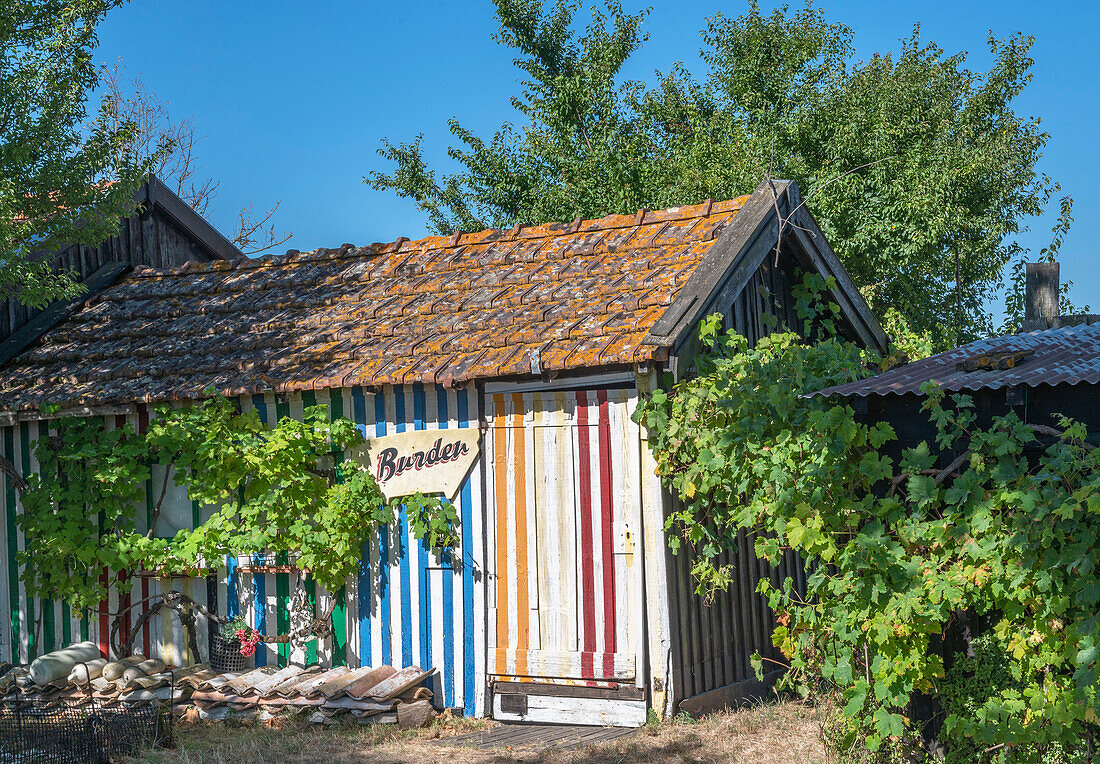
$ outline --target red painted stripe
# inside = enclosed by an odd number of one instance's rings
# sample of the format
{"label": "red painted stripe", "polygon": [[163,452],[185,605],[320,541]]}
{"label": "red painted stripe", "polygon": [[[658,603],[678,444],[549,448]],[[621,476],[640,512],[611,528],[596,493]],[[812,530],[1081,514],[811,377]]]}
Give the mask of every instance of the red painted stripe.
{"label": "red painted stripe", "polygon": [[583,635],[582,672],[585,676],[593,675],[593,658],[591,654],[596,651],[595,632],[595,587],[593,561],[595,552],[593,540],[591,495],[590,451],[588,424],[587,395],[580,390],[576,393],[577,407],[577,422],[579,462],[581,534],[582,576],[581,588],[584,636]]}
{"label": "red painted stripe", "polygon": [[601,510],[604,607],[604,664],[605,676],[613,676],[614,666],[613,655],[616,651],[616,594],[614,542],[613,536],[614,526],[613,484],[609,415],[606,390],[601,390],[596,393],[599,409],[598,429],[601,490]]}

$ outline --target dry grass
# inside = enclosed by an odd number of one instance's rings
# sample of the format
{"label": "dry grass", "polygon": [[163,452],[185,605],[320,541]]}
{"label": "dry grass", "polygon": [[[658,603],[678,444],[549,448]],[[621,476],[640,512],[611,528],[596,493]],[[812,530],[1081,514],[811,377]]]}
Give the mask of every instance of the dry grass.
{"label": "dry grass", "polygon": [[818,710],[798,702],[775,702],[741,710],[716,713],[699,720],[672,720],[642,728],[637,734],[613,742],[576,749],[511,749],[481,750],[470,747],[441,745],[439,739],[485,728],[489,722],[443,718],[424,730],[400,731],[389,725],[320,729],[315,726],[288,722],[280,727],[251,727],[220,724],[202,724],[178,728],[178,747],[171,751],[150,751],[138,761],[160,764],[283,762],[298,764],[337,764],[367,760],[381,764],[419,764],[423,762],[446,762],[450,764],[484,764],[506,762],[525,762],[543,764],[570,764],[580,762],[748,762],[763,764],[799,764],[826,761],[819,737]]}

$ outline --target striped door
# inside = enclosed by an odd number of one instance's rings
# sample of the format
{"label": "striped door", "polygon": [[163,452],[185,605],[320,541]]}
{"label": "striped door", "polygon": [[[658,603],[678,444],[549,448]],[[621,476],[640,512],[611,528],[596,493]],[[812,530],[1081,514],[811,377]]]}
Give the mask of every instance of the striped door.
{"label": "striped door", "polygon": [[498,394],[491,398],[492,499],[494,540],[489,552],[495,575],[489,586],[495,597],[491,626],[490,674],[501,680],[556,679],[610,682],[634,679],[636,672],[641,586],[633,550],[638,524],[638,433],[629,416],[634,392],[614,389]]}

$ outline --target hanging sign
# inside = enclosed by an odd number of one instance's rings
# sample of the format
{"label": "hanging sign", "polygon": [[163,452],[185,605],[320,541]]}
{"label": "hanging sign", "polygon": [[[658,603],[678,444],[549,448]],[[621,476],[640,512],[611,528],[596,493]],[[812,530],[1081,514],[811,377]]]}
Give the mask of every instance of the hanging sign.
{"label": "hanging sign", "polygon": [[479,453],[479,431],[476,427],[459,429],[419,430],[368,439],[349,455],[372,472],[387,500],[420,492],[426,494],[440,493],[453,500]]}

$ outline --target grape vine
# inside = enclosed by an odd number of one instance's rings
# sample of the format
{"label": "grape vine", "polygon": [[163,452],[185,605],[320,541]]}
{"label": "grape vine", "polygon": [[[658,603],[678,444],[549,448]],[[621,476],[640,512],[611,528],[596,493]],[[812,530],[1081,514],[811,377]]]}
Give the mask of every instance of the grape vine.
{"label": "grape vine", "polygon": [[979,701],[941,704],[949,761],[1085,761],[1096,751],[1100,644],[1100,455],[1082,424],[1061,417],[1047,425],[1025,423],[1012,412],[978,428],[971,399],[926,386],[924,412],[936,424],[936,441],[901,449],[888,423],[862,423],[845,403],[801,395],[868,374],[880,361],[826,331],[810,342],[794,332],[772,333],[750,348],[744,336],[720,332],[719,317],[711,317],[699,329],[705,354],[697,363],[698,374],[644,400],[635,416],[646,426],[662,481],[683,503],[666,521],[673,550],[691,549],[697,591],[704,596],[729,587],[744,560],[722,565],[741,528],[757,532],[756,556],[775,565],[786,550],[797,550],[808,565],[808,591],[799,591],[792,580],[759,583],[779,621],[772,638],[789,663],[783,682],[807,695],[829,687],[837,697],[844,724],[835,744],[854,759],[887,761],[911,753],[921,731],[913,722],[910,702],[920,692],[935,699],[945,683],[943,640],[966,615],[986,620],[1013,679],[989,688]]}
{"label": "grape vine", "polygon": [[[217,396],[180,408],[161,405],[143,433],[128,424],[110,430],[98,418],[65,418],[51,422],[51,429],[33,445],[40,469],[26,478],[18,523],[33,545],[19,555],[29,596],[65,600],[78,609],[92,608],[107,597],[109,586],[129,587],[128,579],[100,576],[105,571],[154,571],[167,576],[204,575],[223,566],[226,555],[294,553],[298,567],[324,588],[335,592],[358,568],[363,543],[394,522],[399,507],[405,506],[412,535],[443,555],[457,544],[458,513],[449,502],[420,494],[387,501],[370,471],[342,455],[364,440],[353,421],[330,417],[325,406],[307,407],[301,420],[285,417],[269,429],[254,410],[242,412],[227,398]],[[208,520],[165,539],[154,534],[170,485],[185,486],[188,498],[213,510]]]}

